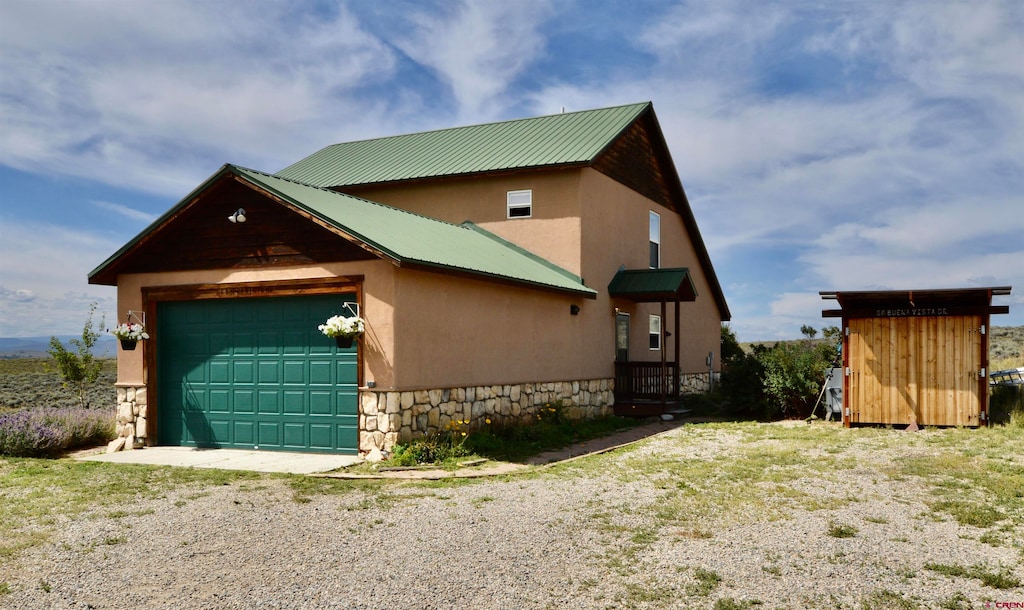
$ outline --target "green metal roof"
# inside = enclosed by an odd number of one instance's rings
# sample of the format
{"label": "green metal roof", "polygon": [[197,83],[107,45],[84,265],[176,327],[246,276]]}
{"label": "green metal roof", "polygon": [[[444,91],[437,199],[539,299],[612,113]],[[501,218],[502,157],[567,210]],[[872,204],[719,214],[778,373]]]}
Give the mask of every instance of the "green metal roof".
{"label": "green metal roof", "polygon": [[651,107],[650,102],[622,106],[426,132],[337,144],[329,146],[278,172],[277,176],[323,187],[346,186],[535,167],[590,163],[635,120]]}
{"label": "green metal roof", "polygon": [[574,293],[593,298],[597,293],[583,284],[578,276],[540,257],[518,247],[471,223],[456,225],[370,201],[233,165],[226,165],[198,188],[89,274],[90,279],[100,274],[128,252],[146,236],[187,205],[197,196],[226,175],[231,174],[309,213],[337,231],[351,237],[398,264],[410,264],[522,283],[542,288]]}
{"label": "green metal roof", "polygon": [[638,302],[656,302],[664,300],[669,301],[694,301],[697,295],[688,268],[668,268],[666,269],[648,269],[634,270],[620,269],[609,283],[608,290],[610,295],[614,297],[625,298]]}

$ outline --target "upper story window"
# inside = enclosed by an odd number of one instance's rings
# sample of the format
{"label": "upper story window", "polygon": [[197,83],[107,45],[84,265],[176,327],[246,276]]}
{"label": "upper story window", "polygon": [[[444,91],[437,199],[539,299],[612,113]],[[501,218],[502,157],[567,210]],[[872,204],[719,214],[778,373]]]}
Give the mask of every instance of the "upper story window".
{"label": "upper story window", "polygon": [[649,266],[652,270],[660,268],[660,243],[661,239],[660,222],[660,215],[652,211],[649,214]]}
{"label": "upper story window", "polygon": [[532,190],[507,191],[507,218],[528,218],[532,216]]}
{"label": "upper story window", "polygon": [[661,345],[662,330],[661,323],[661,317],[657,315],[649,315],[649,350],[661,350]]}

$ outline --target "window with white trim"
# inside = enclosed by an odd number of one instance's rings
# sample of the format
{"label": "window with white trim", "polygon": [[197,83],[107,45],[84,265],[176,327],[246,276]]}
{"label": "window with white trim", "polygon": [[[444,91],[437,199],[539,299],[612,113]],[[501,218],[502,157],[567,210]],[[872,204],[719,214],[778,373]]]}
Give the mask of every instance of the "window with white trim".
{"label": "window with white trim", "polygon": [[660,268],[660,215],[652,211],[649,214],[649,268],[656,269]]}
{"label": "window with white trim", "polygon": [[649,348],[653,351],[661,350],[661,340],[662,334],[661,317],[658,315],[649,315]]}
{"label": "window with white trim", "polygon": [[532,190],[529,189],[525,190],[507,191],[507,218],[511,219],[516,218],[528,218],[532,216]]}

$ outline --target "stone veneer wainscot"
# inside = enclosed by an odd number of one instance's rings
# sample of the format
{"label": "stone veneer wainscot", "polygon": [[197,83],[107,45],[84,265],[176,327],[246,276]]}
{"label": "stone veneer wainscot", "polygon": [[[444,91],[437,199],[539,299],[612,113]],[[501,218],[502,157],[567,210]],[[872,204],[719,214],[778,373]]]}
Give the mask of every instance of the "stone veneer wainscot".
{"label": "stone veneer wainscot", "polygon": [[118,438],[110,445],[118,448],[129,449],[138,448],[145,444],[147,433],[147,390],[145,386],[116,384],[117,402],[117,411],[116,430]]}
{"label": "stone veneer wainscot", "polygon": [[361,452],[376,449],[389,451],[398,443],[444,430],[454,421],[469,421],[468,429],[480,428],[486,419],[497,425],[530,422],[543,406],[559,402],[563,405],[563,412],[569,419],[589,419],[613,415],[613,379],[589,380],[466,387],[404,391],[375,391],[371,389],[360,389],[359,444]]}

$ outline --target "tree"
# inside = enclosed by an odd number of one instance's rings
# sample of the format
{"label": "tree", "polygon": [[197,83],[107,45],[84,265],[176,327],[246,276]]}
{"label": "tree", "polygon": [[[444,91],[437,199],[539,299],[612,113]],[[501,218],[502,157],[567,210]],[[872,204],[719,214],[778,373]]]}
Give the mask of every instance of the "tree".
{"label": "tree", "polygon": [[[56,362],[62,381],[63,387],[77,393],[82,408],[88,407],[86,392],[89,386],[96,382],[102,368],[102,362],[96,359],[92,351],[100,335],[99,331],[94,330],[93,317],[97,308],[98,304],[94,301],[90,307],[89,315],[83,327],[81,338],[70,339],[69,343],[77,350],[72,352],[55,336],[51,336],[48,352]],[[105,324],[105,317],[101,317],[100,328]]]}

